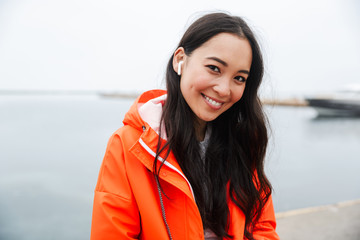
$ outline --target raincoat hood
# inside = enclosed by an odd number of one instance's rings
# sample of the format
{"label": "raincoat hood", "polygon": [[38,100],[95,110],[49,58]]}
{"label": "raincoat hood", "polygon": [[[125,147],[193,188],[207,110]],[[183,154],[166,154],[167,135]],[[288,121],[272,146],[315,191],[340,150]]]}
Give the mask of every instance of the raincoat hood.
{"label": "raincoat hood", "polygon": [[160,119],[162,112],[162,108],[165,102],[167,94],[165,90],[151,90],[153,91],[148,91],[139,96],[133,104],[130,109],[126,114],[123,121],[124,125],[129,125],[137,129],[142,130],[144,125],[146,127],[151,127],[155,132],[159,133],[160,123]]}

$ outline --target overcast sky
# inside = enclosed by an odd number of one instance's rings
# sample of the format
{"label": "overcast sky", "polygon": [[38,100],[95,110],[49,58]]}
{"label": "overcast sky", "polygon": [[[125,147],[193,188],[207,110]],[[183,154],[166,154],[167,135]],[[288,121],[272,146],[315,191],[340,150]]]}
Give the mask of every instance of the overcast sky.
{"label": "overcast sky", "polygon": [[168,58],[172,53],[187,26],[205,11],[223,10],[244,17],[254,29],[262,45],[266,62],[265,92],[270,92],[274,95],[306,94],[312,92],[322,92],[335,90],[347,84],[360,83],[360,5],[358,0],[304,0],[300,1],[286,0],[251,0],[246,1],[234,0],[183,0],[179,1],[159,0],[154,1],[86,0],[0,0],[0,89],[64,90],[142,91],[152,88],[164,88],[163,75]]}

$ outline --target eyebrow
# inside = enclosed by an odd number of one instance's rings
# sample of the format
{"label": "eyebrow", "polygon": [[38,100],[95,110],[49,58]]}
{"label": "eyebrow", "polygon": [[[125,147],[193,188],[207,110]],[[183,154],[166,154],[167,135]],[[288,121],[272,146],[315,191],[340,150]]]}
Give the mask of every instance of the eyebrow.
{"label": "eyebrow", "polygon": [[[229,65],[224,61],[216,57],[207,57],[206,59],[214,60],[215,61],[221,64],[226,67]],[[247,70],[240,70],[237,72],[242,73],[249,75],[249,71]]]}

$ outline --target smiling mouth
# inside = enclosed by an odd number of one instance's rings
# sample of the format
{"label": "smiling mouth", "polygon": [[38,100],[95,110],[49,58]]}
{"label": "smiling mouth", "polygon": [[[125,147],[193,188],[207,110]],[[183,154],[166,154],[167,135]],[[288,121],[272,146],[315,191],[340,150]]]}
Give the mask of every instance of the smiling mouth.
{"label": "smiling mouth", "polygon": [[224,103],[218,102],[216,101],[203,94],[201,94],[209,104],[217,108],[218,108]]}

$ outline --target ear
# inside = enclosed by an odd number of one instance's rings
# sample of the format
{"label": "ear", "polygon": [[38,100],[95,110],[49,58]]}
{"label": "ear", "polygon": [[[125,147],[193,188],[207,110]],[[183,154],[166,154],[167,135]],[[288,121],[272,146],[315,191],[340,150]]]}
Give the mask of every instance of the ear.
{"label": "ear", "polygon": [[[184,61],[186,56],[185,51],[183,47],[179,47],[174,53],[173,59],[173,63],[172,61],[174,71],[179,74],[178,70],[179,64],[182,61]],[[180,66],[181,68],[182,71],[183,64]]]}

